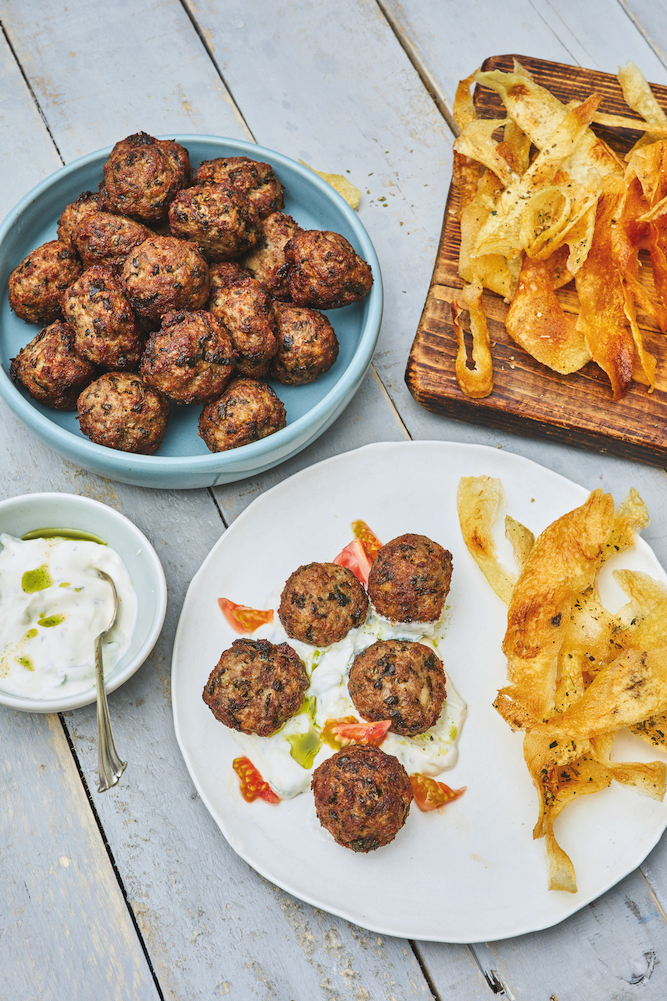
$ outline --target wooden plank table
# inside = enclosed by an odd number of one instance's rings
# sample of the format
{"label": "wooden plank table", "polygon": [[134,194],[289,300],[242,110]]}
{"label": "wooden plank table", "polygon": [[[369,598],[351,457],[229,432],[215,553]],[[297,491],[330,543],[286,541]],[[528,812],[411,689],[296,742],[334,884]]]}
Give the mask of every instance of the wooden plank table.
{"label": "wooden plank table", "polygon": [[298,468],[369,442],[411,438],[473,442],[514,450],[590,488],[602,485],[620,499],[632,484],[640,490],[653,516],[645,537],[663,563],[667,564],[667,493],[663,469],[439,418],[414,403],[402,376],[429,285],[451,173],[451,106],[456,82],[492,54],[517,51],[612,72],[631,57],[652,81],[667,84],[667,18],[658,5],[629,0],[506,0],[344,0],[277,4],[264,0],[121,0],[105,5],[90,0],[0,0],[0,59],[1,217],[29,188],[57,167],[140,129],[153,134],[199,132],[251,139],[321,169],[345,173],[363,190],[359,212],[379,255],[386,291],[385,316],[373,368],[344,416],[306,452],[261,476],[210,490],[158,492],[112,483],[82,471],[46,449],[0,405],[0,498],[44,489],[86,494],[125,512],[152,540],[165,567],[170,604],[163,634],[145,666],[110,698],[117,744],[131,764],[117,788],[97,795],[94,706],[50,717],[1,710],[0,747],[0,998],[16,1001],[39,999],[279,999],[283,1001],[398,1001],[418,997],[478,1001],[496,996],[532,1001],[596,1001],[667,998],[667,838],[663,838],[640,869],[588,907],[554,929],[502,942],[459,945],[412,942],[378,936],[296,900],[253,872],[228,846],[195,791],[174,739],[170,699],[170,658],[174,632],[187,584],[214,542],[254,497]]}

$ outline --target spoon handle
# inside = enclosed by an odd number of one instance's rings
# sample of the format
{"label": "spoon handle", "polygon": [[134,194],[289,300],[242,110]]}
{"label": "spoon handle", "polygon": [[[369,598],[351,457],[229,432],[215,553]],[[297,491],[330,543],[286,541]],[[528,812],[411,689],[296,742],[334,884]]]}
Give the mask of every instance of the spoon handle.
{"label": "spoon handle", "polygon": [[97,728],[99,792],[106,791],[117,783],[128,763],[121,760],[116,750],[111,727],[105,686],[103,674],[102,649],[102,634],[97,639],[95,649],[95,664],[97,699]]}

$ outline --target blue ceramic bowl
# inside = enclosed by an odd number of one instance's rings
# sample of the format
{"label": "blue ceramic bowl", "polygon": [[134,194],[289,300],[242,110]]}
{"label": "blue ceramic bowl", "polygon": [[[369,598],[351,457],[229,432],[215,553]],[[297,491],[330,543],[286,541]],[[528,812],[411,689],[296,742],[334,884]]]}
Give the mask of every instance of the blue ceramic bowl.
{"label": "blue ceramic bowl", "polygon": [[[287,157],[248,142],[199,135],[170,135],[189,150],[193,168],[207,158],[244,155],[271,164],[285,188],[285,210],[304,228],[335,231],[343,234],[372,269],[374,281],[371,291],[362,301],[328,313],[340,343],[339,359],[327,373],[309,386],[286,386],[271,382],[287,410],[287,426],[269,437],[237,449],[218,453],[209,452],[197,432],[200,406],[172,407],[167,434],[157,454],[150,456],[122,452],[94,444],[81,434],[75,413],[51,410],[33,401],[23,389],[13,384],[9,377],[10,360],[37,334],[39,327],[25,323],[12,313],[5,293],[0,308],[0,394],[19,419],[46,444],[71,462],[102,476],[131,484],[161,488],[197,488],[232,482],[262,472],[295,455],[322,434],[342,412],[357,391],[368,368],[378,336],[382,312],[382,285],[378,259],[365,228],[343,198],[316,174]],[[56,237],[57,221],[64,207],[86,190],[96,190],[111,147],[90,154],[58,170],[27,194],[0,226],[0,287],[4,290],[10,273],[34,248]]]}

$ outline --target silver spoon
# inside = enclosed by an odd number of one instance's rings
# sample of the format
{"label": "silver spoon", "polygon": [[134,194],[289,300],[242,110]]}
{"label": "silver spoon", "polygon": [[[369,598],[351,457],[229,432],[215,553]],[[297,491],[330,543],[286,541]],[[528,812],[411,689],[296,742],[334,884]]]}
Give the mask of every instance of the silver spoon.
{"label": "silver spoon", "polygon": [[128,763],[123,762],[117,754],[111,728],[103,671],[102,642],[115,623],[118,609],[118,599],[115,585],[111,577],[105,572],[98,570],[99,576],[111,585],[114,605],[112,618],[106,629],[97,637],[95,647],[95,661],[97,700],[98,775],[99,779],[98,792],[106,791],[117,783]]}

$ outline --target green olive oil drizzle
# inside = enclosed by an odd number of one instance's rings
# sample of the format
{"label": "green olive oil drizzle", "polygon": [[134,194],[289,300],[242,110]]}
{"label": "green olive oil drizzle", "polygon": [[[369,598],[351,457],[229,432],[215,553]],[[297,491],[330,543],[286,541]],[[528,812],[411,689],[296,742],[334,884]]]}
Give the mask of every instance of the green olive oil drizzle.
{"label": "green olive oil drizzle", "polygon": [[53,580],[49,572],[48,566],[45,564],[35,569],[25,572],[22,577],[22,590],[29,594],[44,590],[54,584]]}
{"label": "green olive oil drizzle", "polygon": [[99,537],[81,530],[60,528],[40,528],[29,532],[20,537],[22,541],[28,541],[40,538],[61,538],[71,540],[91,541],[98,544],[107,546],[107,542]]}

